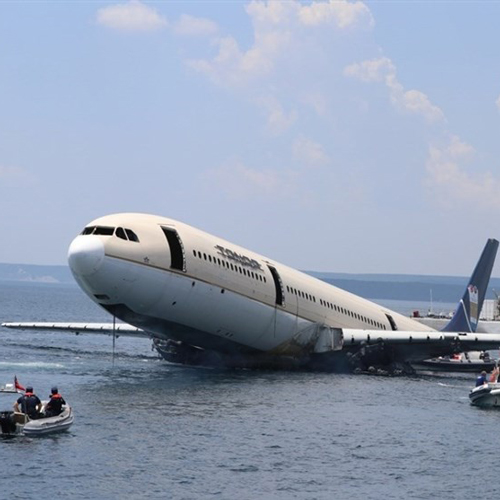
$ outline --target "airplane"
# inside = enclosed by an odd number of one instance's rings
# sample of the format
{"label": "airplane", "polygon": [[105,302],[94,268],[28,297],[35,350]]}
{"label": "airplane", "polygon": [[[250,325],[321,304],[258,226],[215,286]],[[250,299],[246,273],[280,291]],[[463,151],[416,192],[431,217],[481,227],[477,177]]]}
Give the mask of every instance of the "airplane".
{"label": "airplane", "polygon": [[453,317],[443,330],[439,331],[403,315],[232,243],[170,218],[138,213],[119,213],[98,218],[89,223],[69,246],[68,262],[76,282],[89,298],[113,315],[113,324],[65,323],[3,323],[4,327],[103,333],[151,338],[159,353],[167,360],[187,364],[231,367],[305,369],[345,372],[387,369],[390,373],[410,373],[411,363],[437,356],[460,352],[495,349],[500,347],[500,334],[476,333],[478,320],[499,244],[494,238],[488,240]]}

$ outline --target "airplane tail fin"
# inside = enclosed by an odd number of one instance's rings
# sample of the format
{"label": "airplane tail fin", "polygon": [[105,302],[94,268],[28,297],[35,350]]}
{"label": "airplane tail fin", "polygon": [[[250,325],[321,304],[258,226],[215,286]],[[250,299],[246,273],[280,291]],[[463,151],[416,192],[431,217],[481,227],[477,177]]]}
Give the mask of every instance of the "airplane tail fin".
{"label": "airplane tail fin", "polygon": [[459,302],[452,319],[441,331],[454,332],[475,332],[477,328],[479,317],[484,300],[499,244],[497,240],[493,239],[489,239],[474,270],[463,296]]}

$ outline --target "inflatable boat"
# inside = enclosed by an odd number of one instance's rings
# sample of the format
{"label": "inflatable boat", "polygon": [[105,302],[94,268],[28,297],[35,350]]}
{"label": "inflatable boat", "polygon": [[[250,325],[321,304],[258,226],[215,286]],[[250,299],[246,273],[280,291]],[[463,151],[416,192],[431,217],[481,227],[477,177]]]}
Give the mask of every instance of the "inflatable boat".
{"label": "inflatable boat", "polygon": [[471,390],[469,394],[470,403],[473,405],[483,407],[500,407],[500,383],[486,383]]}
{"label": "inflatable boat", "polygon": [[[72,408],[68,405],[63,405],[61,413],[58,416],[44,417],[42,412],[39,418],[31,419],[24,413],[12,411],[0,411],[0,435],[14,435],[37,436],[57,433],[65,431],[69,429],[73,423],[74,419]],[[44,407],[48,401],[44,401],[42,403]]]}

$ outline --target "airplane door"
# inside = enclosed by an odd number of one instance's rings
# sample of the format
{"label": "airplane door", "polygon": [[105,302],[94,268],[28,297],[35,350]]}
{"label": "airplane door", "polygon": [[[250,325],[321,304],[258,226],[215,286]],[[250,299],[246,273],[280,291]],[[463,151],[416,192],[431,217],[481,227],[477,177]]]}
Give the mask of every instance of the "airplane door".
{"label": "airplane door", "polygon": [[273,278],[275,286],[276,293],[276,297],[275,301],[276,305],[284,306],[285,302],[284,301],[284,293],[282,281],[276,268],[268,264],[267,265]]}
{"label": "airplane door", "polygon": [[386,315],[386,316],[390,324],[392,330],[396,331],[398,328],[396,323],[394,319],[391,315],[387,314]]}
{"label": "airplane door", "polygon": [[162,229],[168,242],[169,247],[171,256],[171,263],[170,268],[186,272],[185,271],[186,269],[185,260],[185,254],[183,245],[181,240],[177,232],[173,228],[162,227]]}

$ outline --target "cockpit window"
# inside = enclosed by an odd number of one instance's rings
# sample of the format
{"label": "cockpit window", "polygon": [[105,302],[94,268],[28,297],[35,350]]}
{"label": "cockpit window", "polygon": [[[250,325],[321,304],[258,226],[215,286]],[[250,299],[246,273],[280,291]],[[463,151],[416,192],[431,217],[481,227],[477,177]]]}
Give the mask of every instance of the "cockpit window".
{"label": "cockpit window", "polygon": [[93,234],[96,235],[107,235],[112,236],[114,232],[114,228],[113,227],[101,226],[96,226],[94,231]]}
{"label": "cockpit window", "polygon": [[124,239],[122,240],[127,240],[127,237],[123,228],[119,227],[117,229],[116,227],[115,235],[119,238]]}
{"label": "cockpit window", "polygon": [[109,235],[109,236],[113,235],[115,227],[103,226],[89,226],[84,229],[81,234],[84,235],[88,235],[92,234],[99,235]]}
{"label": "cockpit window", "polygon": [[126,235],[127,233],[128,238],[130,241],[139,242],[139,239],[135,233],[135,232],[129,229],[125,229]]}
{"label": "cockpit window", "polygon": [[81,235],[100,235],[111,236],[115,235],[121,239],[135,242],[139,242],[139,239],[135,232],[129,229],[125,229],[120,227],[116,228],[107,226],[88,226],[82,231]]}

